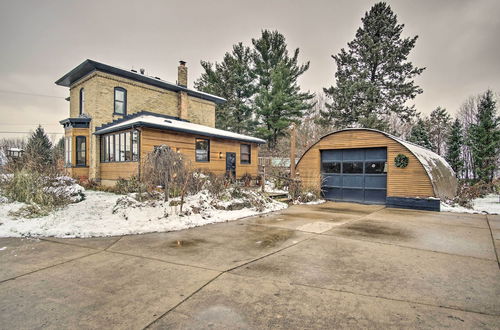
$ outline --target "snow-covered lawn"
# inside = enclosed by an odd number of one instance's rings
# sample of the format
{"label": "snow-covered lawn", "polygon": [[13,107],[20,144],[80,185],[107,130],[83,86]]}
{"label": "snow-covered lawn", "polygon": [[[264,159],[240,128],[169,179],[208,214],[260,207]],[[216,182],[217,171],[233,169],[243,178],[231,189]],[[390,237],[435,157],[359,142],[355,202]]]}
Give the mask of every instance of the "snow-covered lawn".
{"label": "snow-covered lawn", "polygon": [[441,211],[444,212],[470,213],[481,213],[496,214],[500,214],[500,199],[499,195],[494,194],[490,194],[483,198],[479,198],[472,201],[473,209],[469,209],[458,205],[449,205],[445,203],[441,202]]}
{"label": "snow-covered lawn", "polygon": [[71,204],[48,215],[40,218],[24,219],[16,219],[9,214],[10,210],[14,212],[26,204],[16,202],[12,203],[0,202],[0,237],[43,236],[68,237],[92,237],[109,236],[155,232],[174,231],[219,222],[229,221],[286,208],[287,204],[265,199],[257,194],[253,195],[262,206],[258,207],[251,207],[245,204],[245,200],[234,199],[223,201],[214,200],[206,191],[187,197],[181,214],[179,206],[170,206],[169,202],[154,200],[139,202],[131,196],[126,196],[103,192],[86,190],[85,198],[82,202]]}

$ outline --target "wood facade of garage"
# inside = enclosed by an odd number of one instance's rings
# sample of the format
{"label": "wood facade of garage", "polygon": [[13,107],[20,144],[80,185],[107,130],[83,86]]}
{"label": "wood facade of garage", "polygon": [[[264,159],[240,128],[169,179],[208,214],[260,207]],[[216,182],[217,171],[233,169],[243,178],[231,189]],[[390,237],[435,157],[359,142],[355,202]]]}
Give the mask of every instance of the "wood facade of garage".
{"label": "wood facade of garage", "polygon": [[[407,143],[380,131],[365,129],[348,129],[326,135],[303,154],[297,165],[297,172],[303,185],[311,189],[321,188],[323,180],[321,158],[322,151],[357,149],[368,148],[387,148],[387,162],[386,167],[387,181],[386,185],[387,201],[402,199],[411,204],[416,200],[428,200],[432,202],[433,198],[442,198],[432,181],[428,172],[413,152],[406,147]],[[409,160],[408,164],[405,168],[396,167],[394,159],[400,154],[407,156]],[[444,176],[450,176],[450,185],[456,185],[456,180],[452,171],[449,175],[447,172]],[[433,206],[428,209],[435,209],[435,201]]]}

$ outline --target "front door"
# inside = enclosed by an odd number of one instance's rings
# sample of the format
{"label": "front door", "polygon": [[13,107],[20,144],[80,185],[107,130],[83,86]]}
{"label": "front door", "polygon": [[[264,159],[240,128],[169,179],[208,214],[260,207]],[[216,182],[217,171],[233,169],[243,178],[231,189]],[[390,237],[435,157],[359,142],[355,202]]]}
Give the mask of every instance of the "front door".
{"label": "front door", "polygon": [[236,176],[236,153],[232,152],[227,152],[226,155],[226,174],[228,177],[235,178]]}

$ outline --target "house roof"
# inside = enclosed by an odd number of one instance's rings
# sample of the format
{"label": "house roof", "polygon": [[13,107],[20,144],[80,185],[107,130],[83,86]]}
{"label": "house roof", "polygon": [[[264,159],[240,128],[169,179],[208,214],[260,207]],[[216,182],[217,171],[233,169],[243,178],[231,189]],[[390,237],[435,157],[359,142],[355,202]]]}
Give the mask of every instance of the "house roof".
{"label": "house roof", "polygon": [[55,82],[58,85],[68,87],[83,77],[95,71],[99,71],[116,75],[133,80],[175,92],[181,91],[185,91],[188,95],[214,102],[217,104],[225,103],[226,99],[210,94],[191,89],[172,83],[163,80],[157,77],[147,76],[147,75],[116,67],[102,63],[93,60],[87,59]]}
{"label": "house roof", "polygon": [[100,135],[136,127],[146,127],[172,131],[186,133],[201,136],[210,137],[262,144],[266,143],[265,140],[253,137],[207,126],[192,123],[188,121],[182,120],[175,117],[165,116],[143,111],[135,114],[130,115],[124,118],[106,125],[96,128],[96,132],[93,134]]}

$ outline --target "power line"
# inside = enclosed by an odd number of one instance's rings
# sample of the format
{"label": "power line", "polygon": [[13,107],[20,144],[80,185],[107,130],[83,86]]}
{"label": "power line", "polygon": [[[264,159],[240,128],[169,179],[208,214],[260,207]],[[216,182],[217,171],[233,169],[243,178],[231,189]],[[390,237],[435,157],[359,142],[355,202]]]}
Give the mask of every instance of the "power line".
{"label": "power line", "polygon": [[[24,131],[0,131],[0,134],[8,133],[17,134],[30,134],[34,132]],[[65,133],[57,132],[46,132],[46,134],[62,134],[62,135]]]}
{"label": "power line", "polygon": [[52,95],[40,94],[25,92],[18,91],[6,90],[0,89],[0,93],[6,93],[22,95],[29,96],[44,97],[51,98],[66,99],[66,97],[56,96]]}

